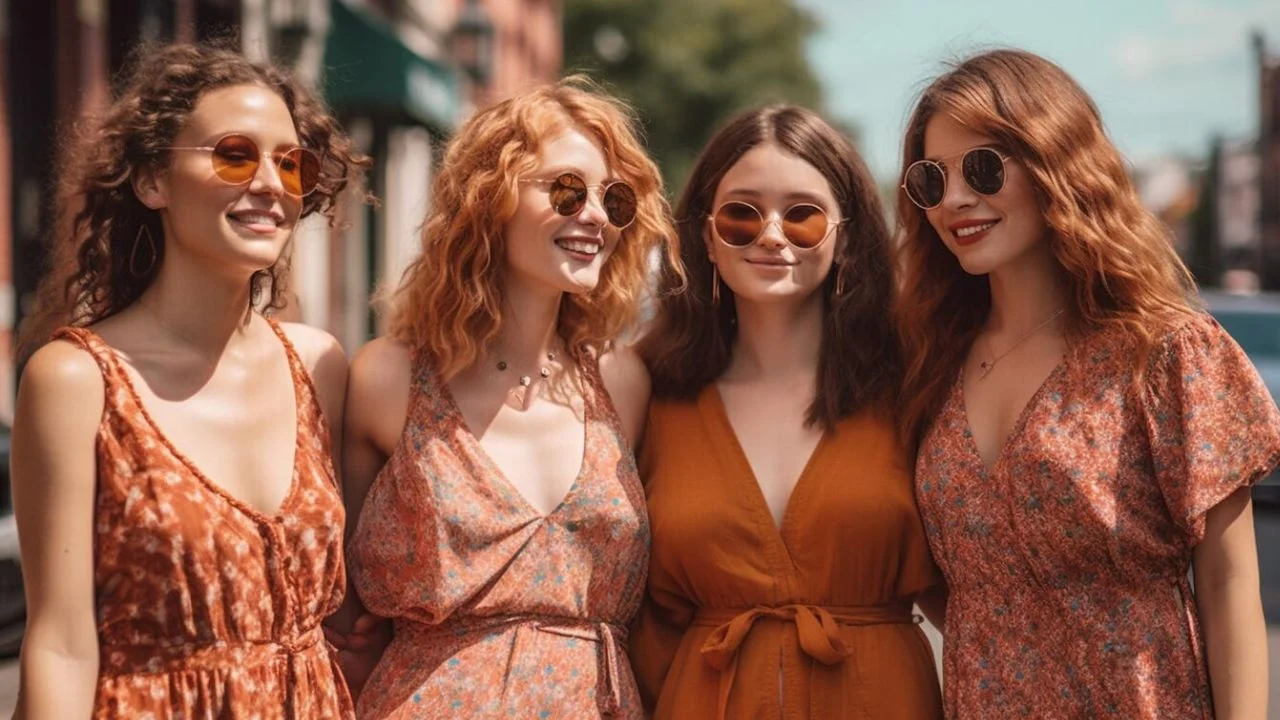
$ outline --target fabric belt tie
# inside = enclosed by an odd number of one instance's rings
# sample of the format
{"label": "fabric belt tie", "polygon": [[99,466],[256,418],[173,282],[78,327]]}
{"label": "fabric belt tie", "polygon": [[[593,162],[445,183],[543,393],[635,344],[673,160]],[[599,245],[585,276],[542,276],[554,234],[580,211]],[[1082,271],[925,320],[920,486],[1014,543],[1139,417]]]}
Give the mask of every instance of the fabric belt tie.
{"label": "fabric belt tie", "polygon": [[841,626],[860,626],[886,624],[910,624],[920,622],[919,616],[913,616],[909,602],[876,606],[825,606],[792,604],[774,607],[760,606],[748,609],[705,608],[698,611],[692,625],[715,628],[701,647],[701,654],[709,665],[720,672],[717,705],[717,719],[724,720],[727,716],[727,707],[735,678],[740,648],[756,622],[764,618],[795,624],[799,648],[809,657],[825,666],[840,665],[853,651],[840,635]]}
{"label": "fabric belt tie", "polygon": [[485,618],[471,617],[440,625],[433,625],[402,619],[395,623],[395,633],[400,636],[403,628],[424,635],[444,634],[453,637],[473,632],[491,632],[513,626],[517,629],[531,629],[539,632],[598,643],[601,651],[597,654],[597,680],[596,701],[599,712],[605,717],[613,717],[620,714],[622,707],[623,677],[628,631],[624,625],[599,619],[550,615],[522,614]]}

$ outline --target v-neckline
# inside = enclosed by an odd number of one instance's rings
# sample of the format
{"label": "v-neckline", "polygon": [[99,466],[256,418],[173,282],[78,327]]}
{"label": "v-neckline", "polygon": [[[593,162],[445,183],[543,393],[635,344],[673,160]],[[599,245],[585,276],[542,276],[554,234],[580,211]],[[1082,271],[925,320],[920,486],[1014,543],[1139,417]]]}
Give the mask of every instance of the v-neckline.
{"label": "v-neckline", "polygon": [[814,447],[795,481],[787,498],[780,522],[775,521],[754,470],[731,423],[719,389],[715,382],[711,382],[704,390],[699,402],[703,410],[703,416],[718,425],[719,432],[712,432],[713,442],[718,445],[723,458],[729,465],[730,474],[739,478],[745,489],[760,522],[772,530],[770,537],[776,540],[785,556],[792,560],[786,537],[789,529],[794,523],[792,517],[808,489],[810,476],[814,474],[828,444],[830,433],[824,432]]}
{"label": "v-neckline", "polygon": [[293,391],[295,411],[293,455],[288,488],[276,509],[269,513],[254,506],[235,495],[222,485],[214,481],[185,453],[176,446],[147,409],[123,360],[114,348],[90,330],[110,355],[131,398],[148,427],[166,449],[203,487],[221,498],[244,515],[263,523],[278,524],[284,520],[285,514],[300,486],[299,460],[302,454],[303,433],[301,427],[303,419],[303,399],[294,363],[293,352],[282,330],[268,320],[269,325],[281,343],[281,348],[284,353]]}
{"label": "v-neckline", "polygon": [[957,405],[964,425],[964,434],[971,452],[985,476],[993,476],[999,469],[1010,448],[1022,435],[1029,416],[1039,404],[1042,397],[1059,375],[1066,371],[1070,347],[1057,364],[1052,368],[1020,410],[1014,424],[1005,438],[999,444],[997,453],[990,466],[986,464],[970,419],[969,408],[967,400],[964,367],[960,368],[956,382]]}
{"label": "v-neckline", "polygon": [[559,502],[548,512],[544,513],[511,481],[503,470],[487,451],[472,429],[457,403],[451,389],[432,366],[430,370],[432,382],[448,412],[453,416],[474,453],[508,494],[539,520],[544,522],[560,513],[578,491],[588,467],[588,453],[591,439],[592,401],[583,395],[583,449],[580,467],[571,484]]}

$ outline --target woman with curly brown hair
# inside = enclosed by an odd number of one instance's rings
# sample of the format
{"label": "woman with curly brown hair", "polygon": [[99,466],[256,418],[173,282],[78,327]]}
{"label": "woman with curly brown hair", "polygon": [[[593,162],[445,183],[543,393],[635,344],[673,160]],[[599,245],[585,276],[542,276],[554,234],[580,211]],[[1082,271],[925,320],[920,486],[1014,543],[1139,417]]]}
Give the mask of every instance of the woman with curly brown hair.
{"label": "woman with curly brown hair", "polygon": [[341,602],[345,586],[342,556],[343,511],[330,452],[338,437],[346,376],[345,355],[329,335],[297,325],[280,325],[259,312],[282,305],[289,241],[301,218],[316,212],[332,217],[338,195],[362,166],[333,120],[307,91],[284,72],[212,46],[176,45],[141,52],[120,96],[101,117],[70,138],[62,172],[52,264],[25,339],[31,347],[42,344],[52,327],[64,326],[31,357],[21,381],[14,432],[13,483],[29,616],[21,663],[18,717],[352,717],[344,682],[322,640],[319,622]]}
{"label": "woman with curly brown hair", "polygon": [[[932,655],[912,612],[912,603],[938,582],[915,506],[906,453],[896,438],[892,409],[902,368],[890,312],[894,286],[889,232],[874,182],[853,146],[815,113],[793,106],[770,106],[742,113],[712,138],[696,164],[676,210],[689,292],[663,294],[654,325],[638,347],[652,374],[654,395],[639,463],[654,533],[647,593],[632,635],[631,653],[643,699],[656,718],[898,718],[922,720],[941,716],[940,693]],[[664,289],[674,290],[680,279],[675,267],[665,267]]]}
{"label": "woman with curly brown hair", "polygon": [[951,588],[945,621],[945,704],[948,717],[1259,718],[1266,714],[1266,651],[1249,488],[1280,461],[1280,413],[1244,353],[1197,304],[1191,277],[1172,249],[1167,231],[1142,206],[1089,96],[1059,67],[1027,52],[999,49],[966,60],[925,88],[908,125],[899,205],[905,282],[897,315],[906,346],[903,431],[917,443],[916,491],[932,550]]}
{"label": "woman with curly brown hair", "polygon": [[359,694],[359,715],[367,718],[507,717],[641,717],[640,704],[622,646],[643,589],[650,531],[632,453],[644,416],[650,385],[642,363],[616,341],[637,322],[650,258],[655,250],[670,252],[671,230],[659,174],[637,140],[631,116],[621,104],[572,79],[501,102],[470,119],[450,143],[436,180],[431,212],[421,235],[422,253],[390,297],[389,333],[365,346],[353,360],[346,418],[344,474],[350,516],[356,520],[348,554],[354,587],[367,610],[393,620],[394,638]]}

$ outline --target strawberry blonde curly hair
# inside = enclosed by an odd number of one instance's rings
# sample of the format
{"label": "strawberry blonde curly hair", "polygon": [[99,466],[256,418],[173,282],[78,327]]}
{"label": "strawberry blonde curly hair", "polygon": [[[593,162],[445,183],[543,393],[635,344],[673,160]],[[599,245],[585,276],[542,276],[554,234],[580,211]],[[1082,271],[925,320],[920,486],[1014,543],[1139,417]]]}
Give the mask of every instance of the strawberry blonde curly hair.
{"label": "strawberry blonde curly hair", "polygon": [[634,188],[638,200],[635,220],[622,231],[618,246],[603,268],[598,286],[585,294],[563,294],[558,331],[574,357],[605,352],[610,343],[635,327],[647,287],[650,256],[657,249],[675,263],[673,230],[659,172],[639,141],[635,118],[624,103],[607,95],[585,78],[574,76],[497,104],[471,117],[449,143],[433,187],[432,209],[421,233],[421,254],[405,271],[398,286],[386,296],[389,335],[413,349],[426,352],[441,375],[447,380],[475,362],[500,331],[505,227],[517,209],[520,179],[538,168],[541,146],[571,127],[599,140],[611,171]]}
{"label": "strawberry blonde curly hair", "polygon": [[[1134,340],[1138,359],[1133,371],[1136,382],[1147,357],[1166,323],[1197,308],[1194,280],[1172,247],[1170,232],[1140,202],[1123,159],[1105,133],[1098,109],[1082,88],[1058,65],[1024,50],[1004,49],[980,53],[954,66],[925,89],[914,106],[904,138],[901,184],[908,166],[924,157],[924,131],[935,114],[944,113],[977,132],[990,136],[1027,170],[1049,233],[1047,240],[1068,284],[1067,332],[1076,335],[1105,327],[1121,328]],[[988,278],[966,274],[920,210],[899,187],[896,204],[901,237],[899,250],[903,281],[895,313],[904,345],[906,367],[900,428],[909,442],[917,441],[940,407],[992,306]]]}
{"label": "strawberry blonde curly hair", "polygon": [[[133,56],[119,95],[101,115],[68,129],[60,158],[48,271],[37,289],[35,313],[23,323],[20,341],[21,355],[30,355],[58,325],[89,325],[118,313],[136,301],[154,280],[164,259],[164,234],[159,214],[142,204],[134,192],[131,179],[142,169],[161,170],[169,165],[170,146],[201,97],[211,90],[242,84],[262,85],[280,95],[292,116],[301,144],[316,151],[323,159],[318,188],[303,199],[301,218],[319,212],[333,222],[339,196],[372,162],[358,153],[321,102],[287,72],[271,65],[251,62],[233,49],[233,38],[209,43],[144,46]],[[255,305],[269,312],[285,306],[289,262],[288,249],[275,264],[254,274],[250,282]],[[155,241],[156,260],[145,273],[134,273],[130,266],[131,252],[144,226]]]}

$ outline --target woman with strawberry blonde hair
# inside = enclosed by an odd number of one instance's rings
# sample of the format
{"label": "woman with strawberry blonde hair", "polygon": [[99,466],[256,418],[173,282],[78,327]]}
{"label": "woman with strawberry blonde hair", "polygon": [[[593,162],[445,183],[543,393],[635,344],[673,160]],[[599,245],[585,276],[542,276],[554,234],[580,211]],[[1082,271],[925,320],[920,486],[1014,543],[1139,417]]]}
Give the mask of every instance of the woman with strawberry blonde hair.
{"label": "woman with strawberry blonde hair", "polygon": [[915,487],[931,548],[950,586],[945,623],[945,706],[948,717],[1263,718],[1267,693],[1266,645],[1249,490],[1280,461],[1280,414],[1245,354],[1196,302],[1194,283],[1172,248],[1167,231],[1143,207],[1089,97],[1059,66],[1027,52],[1001,49],[969,58],[925,88],[908,125],[898,206],[905,278],[897,314],[907,351],[903,430],[918,446]]}
{"label": "woman with strawberry blonde hair", "polygon": [[[645,503],[632,455],[648,403],[649,379],[641,361],[615,342],[637,322],[652,250],[670,251],[672,232],[657,167],[645,156],[626,108],[579,80],[569,80],[503,102],[473,117],[451,142],[435,184],[432,212],[422,232],[422,253],[391,296],[388,334],[364,347],[353,360],[346,418],[345,483],[354,528],[349,547],[350,572],[359,600],[370,613],[392,619],[394,637],[359,696],[358,715],[369,718],[504,717],[641,717],[641,709],[622,643],[643,591],[650,539]],[[369,668],[349,667],[357,690]]]}

